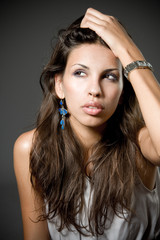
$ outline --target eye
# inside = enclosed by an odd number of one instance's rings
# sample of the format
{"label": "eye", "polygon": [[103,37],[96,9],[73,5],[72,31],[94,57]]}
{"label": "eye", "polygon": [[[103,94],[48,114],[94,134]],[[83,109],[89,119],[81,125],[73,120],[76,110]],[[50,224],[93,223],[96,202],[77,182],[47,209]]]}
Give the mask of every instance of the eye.
{"label": "eye", "polygon": [[107,73],[102,77],[105,78],[106,78],[112,81],[118,81],[118,77],[119,78],[116,74],[112,73]]}
{"label": "eye", "polygon": [[86,73],[82,70],[76,70],[73,75],[78,77],[82,77],[86,76]]}

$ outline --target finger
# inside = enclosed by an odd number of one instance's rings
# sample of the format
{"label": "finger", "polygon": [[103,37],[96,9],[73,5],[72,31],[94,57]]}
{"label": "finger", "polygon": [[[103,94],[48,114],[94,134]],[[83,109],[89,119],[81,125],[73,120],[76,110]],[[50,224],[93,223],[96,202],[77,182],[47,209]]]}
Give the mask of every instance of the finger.
{"label": "finger", "polygon": [[110,15],[104,14],[92,8],[89,8],[87,11],[88,13],[93,15],[96,16],[96,17],[102,19],[100,20],[104,20],[108,22],[119,22],[117,17]]}
{"label": "finger", "polygon": [[[85,17],[86,19],[89,17],[91,18],[91,16],[98,20],[98,19],[104,22],[99,22],[95,21],[96,23],[102,25],[100,24],[105,25],[102,23],[106,23],[113,24],[117,22],[117,19],[115,17],[108,15],[106,15],[92,8],[91,8],[87,9],[84,19]],[[95,20],[91,19],[90,20],[94,22],[94,21]]]}
{"label": "finger", "polygon": [[102,33],[104,32],[104,26],[102,25],[100,25],[97,23],[87,20],[84,24],[83,22],[83,28],[89,28],[94,31],[101,37],[102,37]]}
{"label": "finger", "polygon": [[117,55],[113,48],[112,47],[113,44],[112,43],[114,39],[114,38],[111,33],[109,28],[105,25],[104,27],[104,25],[100,25],[94,22],[88,20],[87,22],[86,22],[84,27],[87,28],[88,28],[96,32],[96,34],[102,38],[111,49],[116,57],[117,57]]}
{"label": "finger", "polygon": [[96,17],[101,19],[102,21],[104,19],[106,15],[102,13],[97,10],[92,8],[88,8],[86,12],[87,13],[95,16]]}
{"label": "finger", "polygon": [[84,25],[86,25],[88,21],[95,23],[99,25],[105,26],[105,21],[102,20],[90,14],[87,14],[84,18],[81,23],[81,26],[82,28],[86,26]]}

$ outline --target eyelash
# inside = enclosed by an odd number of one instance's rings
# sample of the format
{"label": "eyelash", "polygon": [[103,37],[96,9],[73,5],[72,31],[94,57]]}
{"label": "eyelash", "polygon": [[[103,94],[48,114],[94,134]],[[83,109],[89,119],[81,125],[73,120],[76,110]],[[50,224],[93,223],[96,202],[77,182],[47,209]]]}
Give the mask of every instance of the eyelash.
{"label": "eyelash", "polygon": [[[118,76],[115,74],[111,73],[107,73],[102,77],[105,78],[106,78],[112,81],[118,81]],[[110,75],[112,78],[113,79],[109,79]]]}
{"label": "eyelash", "polygon": [[79,74],[85,74],[86,76],[86,73],[82,70],[77,70],[72,74],[75,76],[82,77],[84,77]]}

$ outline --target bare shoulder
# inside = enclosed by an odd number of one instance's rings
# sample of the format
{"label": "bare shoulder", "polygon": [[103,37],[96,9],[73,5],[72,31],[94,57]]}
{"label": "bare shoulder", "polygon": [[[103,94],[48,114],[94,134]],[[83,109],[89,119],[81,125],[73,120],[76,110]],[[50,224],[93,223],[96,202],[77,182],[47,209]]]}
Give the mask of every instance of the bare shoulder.
{"label": "bare shoulder", "polygon": [[160,166],[160,157],[157,152],[155,147],[152,141],[148,130],[147,127],[143,127],[139,132],[138,138],[139,144],[139,146],[144,157],[146,159],[152,164],[155,166]]}
{"label": "bare shoulder", "polygon": [[139,146],[141,151],[141,153],[137,153],[137,157],[136,164],[139,175],[142,181],[145,186],[146,187],[151,190],[155,187],[156,175],[159,163],[158,156],[155,150],[150,137],[149,134],[148,129],[145,127],[140,130],[138,138],[139,142]]}
{"label": "bare shoulder", "polygon": [[30,152],[32,145],[33,138],[35,130],[34,128],[33,130],[26,132],[20,135],[15,142],[13,150],[14,167],[16,174],[20,168],[21,172],[23,172],[24,169],[28,170],[29,160]]}
{"label": "bare shoulder", "polygon": [[14,151],[25,152],[27,153],[28,151],[29,153],[32,145],[33,138],[35,131],[35,129],[32,130],[27,132],[26,132],[20,135],[15,142],[14,147]]}

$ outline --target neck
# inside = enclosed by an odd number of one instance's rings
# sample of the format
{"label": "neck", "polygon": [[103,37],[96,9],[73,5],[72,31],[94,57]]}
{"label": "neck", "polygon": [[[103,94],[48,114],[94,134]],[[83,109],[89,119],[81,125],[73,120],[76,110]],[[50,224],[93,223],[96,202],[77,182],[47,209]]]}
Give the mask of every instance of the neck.
{"label": "neck", "polygon": [[[76,123],[75,125],[71,120],[70,123],[72,127],[72,128],[75,133],[80,141],[84,149],[85,154],[84,159],[84,164],[86,164],[89,158],[92,151],[92,146],[98,142],[101,139],[104,132],[104,130],[106,126],[106,124],[102,125],[104,126],[94,127],[89,127]],[[93,163],[91,162],[87,164],[86,170],[86,174],[89,176],[93,175],[92,174],[93,167]]]}
{"label": "neck", "polygon": [[102,126],[96,127],[90,127],[78,124],[72,124],[72,121],[70,122],[73,129],[79,139],[87,152],[91,149],[90,148],[100,140],[103,134],[104,130],[106,126],[106,124]]}

